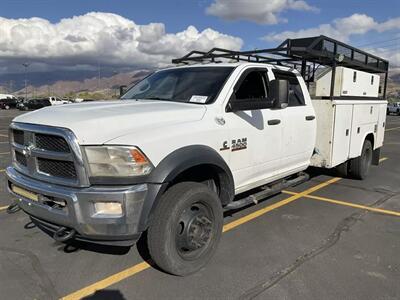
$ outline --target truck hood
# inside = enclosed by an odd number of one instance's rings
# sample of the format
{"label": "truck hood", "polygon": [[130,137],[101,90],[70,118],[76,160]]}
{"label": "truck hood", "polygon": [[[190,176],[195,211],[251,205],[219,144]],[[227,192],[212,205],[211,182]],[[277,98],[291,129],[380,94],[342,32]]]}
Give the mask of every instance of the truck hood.
{"label": "truck hood", "polygon": [[189,122],[201,120],[206,110],[205,105],[185,103],[161,101],[145,100],[131,100],[117,101],[106,101],[82,103],[62,105],[48,107],[19,116],[14,119],[14,122],[28,123],[67,128],[73,131],[77,138],[80,144],[102,144],[112,139],[139,131],[142,132],[149,129],[185,122]]}

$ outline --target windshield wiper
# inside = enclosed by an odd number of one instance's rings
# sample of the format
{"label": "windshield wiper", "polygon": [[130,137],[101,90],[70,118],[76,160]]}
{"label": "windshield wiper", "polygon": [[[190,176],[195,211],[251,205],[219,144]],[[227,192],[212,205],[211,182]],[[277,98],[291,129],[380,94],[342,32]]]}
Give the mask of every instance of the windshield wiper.
{"label": "windshield wiper", "polygon": [[148,97],[146,98],[138,98],[137,100],[143,99],[144,100],[160,100],[173,101],[172,99],[157,97]]}

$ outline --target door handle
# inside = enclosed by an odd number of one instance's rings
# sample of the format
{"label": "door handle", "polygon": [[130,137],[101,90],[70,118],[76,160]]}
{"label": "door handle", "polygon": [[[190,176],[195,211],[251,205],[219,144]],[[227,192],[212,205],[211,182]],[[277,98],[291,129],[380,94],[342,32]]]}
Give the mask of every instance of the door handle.
{"label": "door handle", "polygon": [[306,121],[310,121],[315,119],[315,116],[313,115],[309,115],[311,116],[306,116],[305,119]]}
{"label": "door handle", "polygon": [[281,123],[281,120],[277,119],[271,119],[273,120],[268,120],[268,125],[277,125]]}

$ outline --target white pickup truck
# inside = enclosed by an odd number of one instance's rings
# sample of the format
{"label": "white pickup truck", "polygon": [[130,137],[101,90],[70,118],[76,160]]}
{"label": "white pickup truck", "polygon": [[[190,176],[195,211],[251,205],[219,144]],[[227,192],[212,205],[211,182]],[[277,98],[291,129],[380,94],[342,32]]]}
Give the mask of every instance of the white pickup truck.
{"label": "white pickup truck", "polygon": [[[161,269],[176,275],[190,274],[202,268],[214,253],[222,232],[224,211],[255,203],[291,185],[298,184],[308,178],[304,171],[310,166],[330,168],[340,166],[341,170],[361,179],[367,176],[371,164],[378,164],[380,148],[383,142],[387,102],[378,96],[378,87],[353,98],[351,89],[363,88],[364,81],[353,81],[354,76],[366,76],[368,86],[372,81],[365,71],[387,72],[387,64],[382,71],[378,66],[386,61],[377,58],[377,69],[354,63],[356,75],[351,71],[351,85],[342,85],[327,98],[324,94],[325,77],[330,71],[333,81],[342,81],[347,77],[336,63],[351,67],[351,62],[334,53],[326,58],[307,56],[307,60],[318,60],[328,66],[332,62],[331,69],[318,75],[310,73],[301,75],[311,65],[306,61],[300,73],[282,61],[267,60],[258,52],[234,52],[215,48],[208,53],[194,52],[174,62],[189,64],[158,71],[133,86],[119,101],[84,103],[44,108],[15,118],[10,127],[10,140],[12,151],[12,165],[6,169],[9,191],[18,198],[17,203],[37,225],[58,241],[80,240],[103,244],[132,245],[146,230],[149,250],[153,260]],[[307,86],[314,82],[321,96],[311,99]],[[295,56],[288,47],[283,58]],[[218,59],[233,59],[238,62],[219,63]],[[315,37],[325,42],[340,43],[324,37]],[[290,40],[292,46],[298,40]]]}

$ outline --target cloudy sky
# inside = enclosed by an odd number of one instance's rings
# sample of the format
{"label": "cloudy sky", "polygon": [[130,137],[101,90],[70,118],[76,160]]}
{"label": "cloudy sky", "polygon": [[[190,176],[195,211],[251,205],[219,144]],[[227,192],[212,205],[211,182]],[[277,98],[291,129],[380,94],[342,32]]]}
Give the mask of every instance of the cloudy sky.
{"label": "cloudy sky", "polygon": [[206,50],[215,46],[231,49],[244,49],[265,48],[275,46],[288,37],[302,37],[324,34],[377,53],[391,60],[392,65],[400,68],[400,0],[394,0],[303,0],[139,0],[70,0],[66,1],[46,0],[0,0],[0,74],[24,72],[21,63],[28,62],[30,72],[62,70],[95,70],[98,66],[115,70],[138,68],[150,68],[164,66],[174,57],[180,56],[193,49]]}

